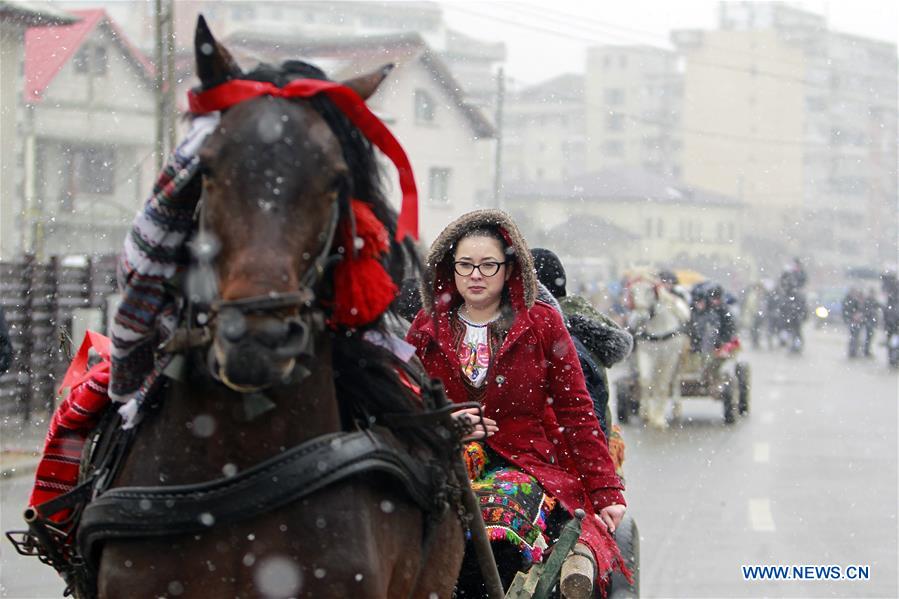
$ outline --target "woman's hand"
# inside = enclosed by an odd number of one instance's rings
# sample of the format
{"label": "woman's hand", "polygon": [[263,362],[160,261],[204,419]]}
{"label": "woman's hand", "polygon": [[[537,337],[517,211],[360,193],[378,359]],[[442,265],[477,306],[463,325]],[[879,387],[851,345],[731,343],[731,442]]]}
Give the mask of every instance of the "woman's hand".
{"label": "woman's hand", "polygon": [[461,439],[465,442],[484,439],[491,436],[498,431],[497,422],[487,417],[480,418],[480,413],[482,411],[477,408],[464,408],[451,414],[455,419],[466,423],[475,430],[470,433]]}
{"label": "woman's hand", "polygon": [[616,528],[620,523],[626,511],[626,506],[619,504],[613,504],[601,509],[600,514],[595,516],[602,524],[606,526],[610,534],[615,532]]}

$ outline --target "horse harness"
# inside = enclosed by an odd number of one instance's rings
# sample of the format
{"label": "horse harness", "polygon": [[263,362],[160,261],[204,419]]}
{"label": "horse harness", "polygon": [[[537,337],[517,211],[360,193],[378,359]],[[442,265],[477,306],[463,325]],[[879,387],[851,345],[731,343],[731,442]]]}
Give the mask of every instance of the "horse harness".
{"label": "horse harness", "polygon": [[[82,597],[95,597],[101,545],[107,540],[152,538],[202,533],[213,526],[246,520],[300,500],[344,480],[367,473],[380,473],[396,481],[425,516],[421,545],[422,555],[430,552],[435,524],[451,505],[460,506],[459,489],[448,479],[447,470],[433,460],[421,460],[391,442],[391,435],[370,428],[348,432],[338,432],[316,437],[232,476],[201,483],[169,486],[109,488],[132,444],[137,429],[122,430],[119,414],[111,408],[86,448],[89,472],[73,490],[42,505],[25,510],[29,530],[6,533],[21,555],[35,556],[58,571],[67,584],[66,593]],[[440,406],[420,413],[382,414],[378,419],[386,427],[398,429],[452,423],[450,413],[461,407],[448,401],[438,380],[423,381],[422,394],[426,404]],[[49,518],[67,509],[72,514],[59,524]]]}
{"label": "horse harness", "polygon": [[683,331],[679,328],[673,330],[666,333],[658,334],[651,334],[642,329],[634,333],[634,335],[637,339],[649,342],[659,342],[668,340],[678,335]]}

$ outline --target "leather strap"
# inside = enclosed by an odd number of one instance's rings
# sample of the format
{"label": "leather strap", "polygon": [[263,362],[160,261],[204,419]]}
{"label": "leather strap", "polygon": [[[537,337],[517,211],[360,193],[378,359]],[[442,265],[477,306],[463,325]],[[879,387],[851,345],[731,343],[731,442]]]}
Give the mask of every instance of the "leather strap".
{"label": "leather strap", "polygon": [[334,433],[313,439],[234,476],[197,484],[160,487],[121,487],[110,490],[98,497],[84,509],[77,539],[83,556],[91,562],[98,543],[108,539],[157,537],[197,533],[214,524],[244,520],[298,500],[346,478],[365,472],[381,472],[393,477],[402,484],[409,495],[426,513],[441,509],[445,504],[441,489],[444,478],[438,470],[394,448],[369,431],[348,433]]}
{"label": "leather strap", "polygon": [[662,341],[670,339],[679,334],[682,331],[679,329],[675,329],[667,333],[655,335],[643,332],[637,333],[637,338],[640,339],[651,342]]}

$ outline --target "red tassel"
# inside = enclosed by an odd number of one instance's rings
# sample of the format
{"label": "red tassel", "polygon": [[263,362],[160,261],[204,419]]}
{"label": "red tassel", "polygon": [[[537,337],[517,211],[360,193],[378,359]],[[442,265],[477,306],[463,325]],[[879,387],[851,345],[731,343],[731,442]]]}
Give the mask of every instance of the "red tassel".
{"label": "red tassel", "polygon": [[386,228],[377,218],[369,206],[358,200],[352,200],[352,206],[356,228],[356,238],[362,242],[356,242],[357,246],[361,244],[356,250],[358,255],[374,258],[379,258],[389,250],[389,235]]}
{"label": "red tassel", "polygon": [[359,327],[369,324],[381,316],[395,299],[398,288],[379,260],[390,248],[389,234],[368,205],[358,200],[352,200],[352,206],[356,227],[356,238],[352,240],[349,224],[344,222],[341,227],[341,244],[344,249],[343,260],[335,267],[333,276],[334,294],[330,324],[334,326]]}
{"label": "red tassel", "polygon": [[373,258],[361,257],[355,258],[345,255],[343,260],[334,269],[334,300],[331,320],[333,324],[352,327],[362,326],[371,323],[384,313],[396,297],[397,287],[380,262]]}

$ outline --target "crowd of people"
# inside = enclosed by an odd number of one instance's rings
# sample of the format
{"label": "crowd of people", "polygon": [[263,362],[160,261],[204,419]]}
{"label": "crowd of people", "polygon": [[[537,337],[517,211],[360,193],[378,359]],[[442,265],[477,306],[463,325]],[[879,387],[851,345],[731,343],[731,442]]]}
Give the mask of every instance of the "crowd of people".
{"label": "crowd of people", "polygon": [[756,349],[763,348],[786,347],[791,353],[801,353],[804,343],[801,325],[808,320],[810,314],[805,289],[808,276],[798,259],[785,267],[776,284],[770,280],[763,280],[752,285],[744,291],[741,309],[752,347]]}

